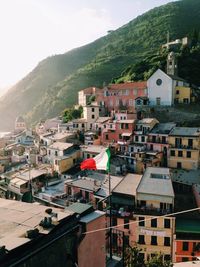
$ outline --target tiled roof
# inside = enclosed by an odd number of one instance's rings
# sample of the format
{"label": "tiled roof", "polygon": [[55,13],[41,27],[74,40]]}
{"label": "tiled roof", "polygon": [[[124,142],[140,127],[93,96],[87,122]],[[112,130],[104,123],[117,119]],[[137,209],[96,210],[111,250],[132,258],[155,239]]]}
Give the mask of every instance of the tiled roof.
{"label": "tiled roof", "polygon": [[124,89],[143,89],[147,88],[147,82],[145,81],[141,82],[130,82],[118,84],[111,84],[108,86],[107,87],[107,88],[112,90],[113,89],[123,90]]}

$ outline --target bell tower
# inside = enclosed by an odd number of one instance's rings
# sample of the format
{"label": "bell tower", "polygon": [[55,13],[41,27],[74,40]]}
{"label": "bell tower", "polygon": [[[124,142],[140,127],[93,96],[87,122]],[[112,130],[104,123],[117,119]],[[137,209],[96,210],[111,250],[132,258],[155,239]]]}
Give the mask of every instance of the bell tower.
{"label": "bell tower", "polygon": [[177,60],[176,56],[174,52],[170,52],[168,55],[167,60],[167,74],[171,75],[175,75],[176,77],[178,74],[178,69]]}

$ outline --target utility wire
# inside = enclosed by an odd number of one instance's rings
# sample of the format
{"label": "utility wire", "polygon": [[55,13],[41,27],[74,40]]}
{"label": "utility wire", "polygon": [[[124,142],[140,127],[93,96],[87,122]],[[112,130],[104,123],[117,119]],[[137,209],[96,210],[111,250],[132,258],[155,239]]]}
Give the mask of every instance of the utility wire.
{"label": "utility wire", "polygon": [[[186,213],[195,211],[200,210],[200,207],[196,208],[195,208],[181,211],[169,214],[158,216],[156,216],[142,220],[139,220],[127,223],[121,224],[120,224],[113,226],[102,228],[97,229],[89,231],[82,233],[83,234],[90,234],[98,232],[107,230],[112,229],[119,228],[117,227],[122,227],[126,225],[137,224],[135,223],[150,221],[153,219],[169,217],[177,215]],[[142,215],[144,214],[140,214],[138,215]],[[145,217],[145,214],[144,215]]]}

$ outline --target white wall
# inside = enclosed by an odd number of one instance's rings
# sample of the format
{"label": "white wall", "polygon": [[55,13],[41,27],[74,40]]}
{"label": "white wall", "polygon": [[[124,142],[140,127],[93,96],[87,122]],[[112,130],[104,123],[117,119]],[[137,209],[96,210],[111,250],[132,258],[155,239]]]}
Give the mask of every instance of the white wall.
{"label": "white wall", "polygon": [[[156,100],[156,99],[160,97],[161,101],[160,105],[167,106],[171,106],[173,103],[173,81],[169,76],[159,69],[148,79],[147,84],[148,90],[149,104],[151,106],[157,105]],[[163,80],[161,85],[157,85],[156,81],[158,80],[159,79]]]}

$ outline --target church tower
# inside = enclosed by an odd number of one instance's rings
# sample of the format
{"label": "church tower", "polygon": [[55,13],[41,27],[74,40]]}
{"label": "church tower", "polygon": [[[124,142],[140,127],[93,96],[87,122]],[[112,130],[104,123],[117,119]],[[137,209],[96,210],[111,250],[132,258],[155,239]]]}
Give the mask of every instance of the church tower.
{"label": "church tower", "polygon": [[176,77],[178,74],[178,69],[177,60],[176,56],[174,52],[170,52],[168,55],[167,60],[167,74],[171,75],[175,75]]}

